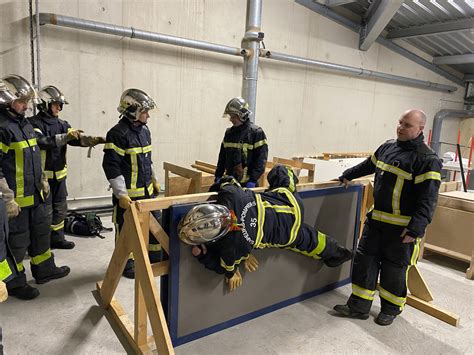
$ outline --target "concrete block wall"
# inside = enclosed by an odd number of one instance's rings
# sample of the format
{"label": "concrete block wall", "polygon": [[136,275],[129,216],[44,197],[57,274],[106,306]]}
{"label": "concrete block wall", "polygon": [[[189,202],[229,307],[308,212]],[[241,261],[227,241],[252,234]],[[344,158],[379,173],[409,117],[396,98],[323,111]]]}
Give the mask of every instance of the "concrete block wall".
{"label": "concrete block wall", "polygon": [[[154,163],[162,178],[162,161],[188,165],[196,159],[216,162],[219,146],[228,123],[220,117],[229,98],[240,96],[242,76],[241,58],[148,42],[57,27],[48,25],[41,27],[41,85],[53,84],[62,89],[70,102],[62,114],[73,126],[89,133],[103,135],[118,119],[116,108],[122,90],[131,87],[140,88],[150,94],[157,102],[159,110],[153,112],[149,125],[153,135]],[[462,109],[463,88],[452,94],[447,94],[321,72],[313,69],[262,59],[260,63],[256,119],[266,132],[269,142],[271,156],[311,155],[323,151],[370,151],[387,139],[394,137],[398,118],[405,109],[416,107],[425,110],[429,118],[427,131],[436,112],[443,108]],[[245,29],[246,0],[40,0],[40,11],[55,13],[238,47]],[[289,0],[265,0],[262,24],[266,48],[280,52],[452,85],[449,81],[375,43],[366,53],[357,49],[358,35]],[[28,18],[28,0],[0,0],[0,74],[16,73],[31,79]],[[102,149],[94,149],[91,159],[86,157],[86,150],[72,147],[69,151],[69,192],[71,197],[84,197],[110,194],[101,166]],[[455,141],[460,121],[450,120],[444,123],[442,140]]]}

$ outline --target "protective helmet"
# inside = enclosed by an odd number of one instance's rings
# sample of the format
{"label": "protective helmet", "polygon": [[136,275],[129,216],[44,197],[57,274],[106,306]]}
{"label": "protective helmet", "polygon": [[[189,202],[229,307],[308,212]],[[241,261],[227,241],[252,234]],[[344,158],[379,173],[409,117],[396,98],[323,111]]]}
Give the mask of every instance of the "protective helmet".
{"label": "protective helmet", "polygon": [[121,96],[119,105],[117,109],[120,114],[125,116],[133,120],[137,120],[142,112],[146,110],[153,110],[156,105],[152,98],[147,95],[146,93],[141,90],[132,88],[124,91]]}
{"label": "protective helmet", "polygon": [[15,100],[32,100],[34,104],[38,104],[41,102],[37,95],[36,91],[33,87],[27,80],[20,76],[11,74],[2,78],[3,81],[7,88],[11,93],[15,95]]}
{"label": "protective helmet", "polygon": [[4,81],[0,80],[0,105],[5,105],[10,103],[16,99],[16,96],[8,90],[6,86],[3,82]]}
{"label": "protective helmet", "polygon": [[47,111],[52,103],[56,103],[60,104],[61,108],[65,104],[70,104],[66,101],[62,92],[56,87],[51,85],[42,88],[39,92],[39,96],[41,100],[41,102],[38,106],[39,109],[43,111]]}
{"label": "protective helmet", "polygon": [[245,122],[249,117],[252,113],[249,109],[249,105],[246,101],[246,100],[240,97],[237,97],[232,99],[227,103],[223,116],[225,118],[229,118],[229,116],[233,115],[237,115],[242,122]]}
{"label": "protective helmet", "polygon": [[232,218],[231,213],[227,207],[217,204],[202,204],[193,207],[181,220],[178,226],[178,234],[180,239],[185,243],[191,245],[196,245],[215,241],[227,234],[230,230],[232,225]]}

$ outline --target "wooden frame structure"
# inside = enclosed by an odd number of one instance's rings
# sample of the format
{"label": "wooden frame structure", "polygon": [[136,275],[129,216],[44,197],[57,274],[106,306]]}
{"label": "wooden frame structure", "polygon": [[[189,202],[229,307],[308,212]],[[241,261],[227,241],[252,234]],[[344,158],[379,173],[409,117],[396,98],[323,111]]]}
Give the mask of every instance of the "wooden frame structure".
{"label": "wooden frame structure", "polygon": [[[199,193],[190,195],[165,197],[153,199],[136,201],[132,203],[124,215],[124,224],[116,245],[103,281],[97,282],[97,299],[100,306],[108,312],[110,321],[115,325],[125,340],[136,354],[149,353],[156,349],[159,354],[173,354],[174,351],[163,309],[155,281],[155,277],[169,274],[169,261],[162,261],[151,265],[148,255],[149,233],[152,233],[162,246],[163,250],[169,254],[169,237],[152,215],[151,211],[166,209],[173,205],[211,201],[216,197],[216,193]],[[459,316],[443,310],[430,303],[434,298],[416,266],[410,269],[408,282],[408,286],[411,294],[406,298],[408,304],[428,314],[455,326],[459,324]],[[131,251],[135,260],[134,318],[132,322],[114,295]],[[325,183],[311,183],[298,185],[298,191],[338,186],[339,182],[329,182]],[[151,326],[152,336],[147,335],[148,319]],[[265,188],[258,188],[254,191],[261,192]]]}

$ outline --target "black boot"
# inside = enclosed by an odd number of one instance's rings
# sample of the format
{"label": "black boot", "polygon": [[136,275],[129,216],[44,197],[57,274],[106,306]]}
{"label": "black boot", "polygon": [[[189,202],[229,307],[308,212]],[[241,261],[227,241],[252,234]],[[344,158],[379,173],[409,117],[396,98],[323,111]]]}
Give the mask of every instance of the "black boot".
{"label": "black boot", "polygon": [[123,276],[130,279],[134,279],[135,277],[134,259],[128,259],[125,268],[123,272]]}
{"label": "black boot", "polygon": [[39,296],[40,293],[39,290],[27,284],[25,284],[25,285],[11,289],[8,290],[9,297],[10,296],[15,297],[22,300],[30,300],[35,298]]}
{"label": "black boot", "polygon": [[67,239],[62,239],[62,240],[51,242],[51,249],[72,249],[75,247],[75,243],[71,241],[65,240]]}
{"label": "black boot", "polygon": [[381,312],[380,312],[376,318],[374,322],[382,326],[386,326],[392,324],[394,320],[396,317],[396,315],[391,315]]}
{"label": "black boot", "polygon": [[329,267],[335,267],[339,266],[345,262],[351,260],[353,256],[353,251],[348,249],[341,246],[338,246],[336,254],[337,255],[323,260],[325,264]]}
{"label": "black boot", "polygon": [[353,311],[347,304],[343,304],[345,305],[337,305],[332,308],[338,313],[338,314],[348,318],[359,319],[365,320],[369,318],[369,313],[365,313]]}
{"label": "black boot", "polygon": [[50,281],[55,279],[59,279],[66,276],[70,273],[70,269],[68,266],[56,267],[54,260],[54,254],[50,258],[37,265],[31,263],[31,268],[32,274],[35,279],[37,284],[42,284]]}

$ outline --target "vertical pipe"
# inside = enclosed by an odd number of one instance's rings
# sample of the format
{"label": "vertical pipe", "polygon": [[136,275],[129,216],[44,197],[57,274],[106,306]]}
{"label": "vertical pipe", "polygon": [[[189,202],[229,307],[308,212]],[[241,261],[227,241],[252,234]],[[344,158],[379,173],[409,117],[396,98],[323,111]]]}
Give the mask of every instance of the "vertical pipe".
{"label": "vertical pipe", "polygon": [[460,158],[459,160],[460,166],[460,171],[462,179],[463,188],[464,192],[467,192],[467,187],[464,172],[462,158],[460,145],[459,143],[455,146],[457,146],[457,152]]}
{"label": "vertical pipe", "polygon": [[[461,134],[460,130],[458,130],[457,143],[458,146],[460,143],[460,134]],[[455,155],[454,163],[455,162],[456,162],[458,158],[458,150],[456,150]],[[456,181],[456,177],[457,173],[456,170],[453,175],[453,181]],[[462,161],[462,156],[460,158]]]}
{"label": "vertical pipe", "polygon": [[[33,0],[29,0],[29,14],[30,36],[30,48],[31,70],[31,82],[33,86],[36,86],[35,64],[35,59],[34,40],[33,19]],[[36,105],[33,104],[33,114],[36,115]]]}
{"label": "vertical pipe", "polygon": [[260,42],[263,38],[263,33],[260,32],[261,26],[262,4],[262,0],[247,0],[246,31],[242,43],[242,47],[246,50],[247,54],[244,58],[243,69],[242,96],[249,104],[249,108],[253,113],[249,120],[255,123],[258,72],[259,52]]}
{"label": "vertical pipe", "polygon": [[472,158],[474,146],[474,135],[472,136],[471,137],[470,150],[468,164],[467,178],[466,183],[469,188],[470,177],[471,175],[472,165]]}
{"label": "vertical pipe", "polygon": [[36,69],[37,85],[38,89],[41,89],[41,75],[40,54],[40,31],[39,4],[39,0],[35,0],[35,13],[36,35]]}

